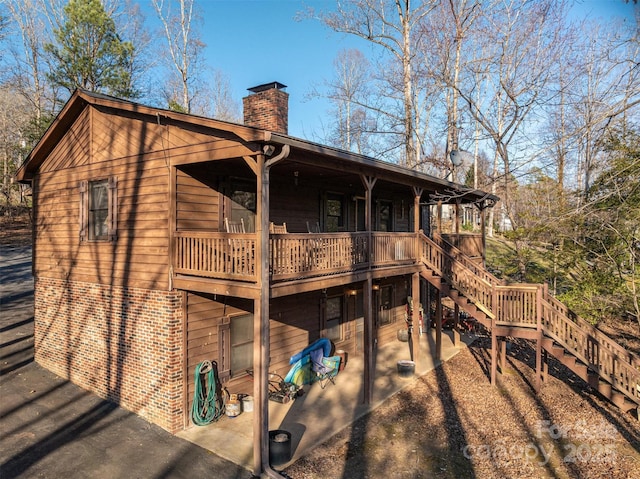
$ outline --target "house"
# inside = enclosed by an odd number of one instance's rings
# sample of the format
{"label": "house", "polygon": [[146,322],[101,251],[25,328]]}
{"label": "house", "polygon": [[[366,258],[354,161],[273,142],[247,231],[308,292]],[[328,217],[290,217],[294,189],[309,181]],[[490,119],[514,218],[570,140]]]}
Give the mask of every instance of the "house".
{"label": "house", "polygon": [[[287,95],[282,84],[275,82],[253,88],[244,101],[244,125],[158,109],[78,89],[17,172],[19,181],[31,184],[33,196],[33,267],[35,282],[35,359],[40,365],[174,433],[188,426],[196,366],[204,360],[216,361],[220,380],[235,391],[253,393],[256,403],[254,426],[254,474],[269,467],[264,458],[268,421],[264,411],[268,370],[286,371],[291,356],[318,338],[329,338],[337,348],[364,359],[365,402],[371,398],[373,383],[373,348],[394,341],[406,318],[416,323],[418,304],[428,305],[430,291],[436,291],[437,319],[441,317],[440,296],[445,295],[492,330],[495,354],[501,350],[503,337],[520,333],[538,342],[541,373],[543,350],[554,354],[562,333],[554,331],[552,343],[543,343],[541,322],[551,316],[531,307],[544,292],[544,287],[513,289],[495,279],[482,268],[483,236],[453,235],[444,240],[437,204],[475,205],[482,214],[498,200],[494,196],[389,163],[287,136]],[[553,321],[572,321],[570,314],[554,306]],[[625,370],[629,391],[636,378],[633,368]]]}

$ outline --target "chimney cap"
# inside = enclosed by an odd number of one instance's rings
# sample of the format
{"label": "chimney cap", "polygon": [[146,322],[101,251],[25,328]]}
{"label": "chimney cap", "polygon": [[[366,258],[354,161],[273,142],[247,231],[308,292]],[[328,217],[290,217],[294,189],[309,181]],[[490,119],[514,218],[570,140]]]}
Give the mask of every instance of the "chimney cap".
{"label": "chimney cap", "polygon": [[249,91],[253,93],[256,93],[272,89],[280,90],[286,88],[287,86],[279,82],[271,82],[253,87],[252,88],[248,88],[248,92]]}

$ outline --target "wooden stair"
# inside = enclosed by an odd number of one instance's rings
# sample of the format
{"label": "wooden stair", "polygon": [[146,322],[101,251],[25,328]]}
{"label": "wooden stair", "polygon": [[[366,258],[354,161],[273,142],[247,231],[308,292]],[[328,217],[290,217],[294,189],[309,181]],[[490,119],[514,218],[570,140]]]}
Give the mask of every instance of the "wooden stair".
{"label": "wooden stair", "polygon": [[540,342],[538,351],[544,350],[600,394],[625,412],[635,411],[640,420],[640,359],[624,349],[596,328],[574,314],[549,294],[545,285],[527,285],[519,290],[517,285],[507,285],[466,257],[452,245],[446,243],[446,251],[436,242],[422,235],[424,247],[421,276],[492,333],[535,340]]}

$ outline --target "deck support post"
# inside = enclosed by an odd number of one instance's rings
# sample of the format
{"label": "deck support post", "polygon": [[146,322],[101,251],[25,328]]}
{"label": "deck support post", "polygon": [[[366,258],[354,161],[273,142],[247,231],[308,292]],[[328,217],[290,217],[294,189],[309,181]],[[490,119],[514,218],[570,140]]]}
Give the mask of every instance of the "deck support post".
{"label": "deck support post", "polygon": [[498,342],[498,338],[495,331],[495,327],[492,327],[491,334],[491,373],[490,377],[491,385],[496,385],[497,373],[497,358]]}
{"label": "deck support post", "polygon": [[436,330],[435,361],[437,362],[441,361],[442,357],[442,326],[443,314],[442,299],[441,292],[438,292],[437,296],[436,305]]}
{"label": "deck support post", "polygon": [[499,351],[499,366],[501,374],[504,374],[506,365],[506,350],[507,342],[506,338],[503,337],[498,339]]}
{"label": "deck support post", "polygon": [[[421,302],[420,273],[417,272],[412,275],[412,285],[411,290],[413,302],[412,307],[413,334],[412,336],[414,356],[416,371],[420,371],[419,365],[420,357],[420,339],[422,335],[422,325],[420,320]],[[419,239],[418,239],[420,228],[420,199],[423,192],[422,188],[413,187],[412,190],[414,198],[413,211],[413,223],[415,235],[415,247],[416,254],[419,250]],[[418,329],[416,332],[416,326]]]}
{"label": "deck support post", "polygon": [[459,325],[460,315],[460,309],[458,304],[454,302],[454,326],[452,331],[453,335],[453,343],[456,348],[460,346],[460,329]]}
{"label": "deck support post", "polygon": [[542,359],[542,331],[538,331],[538,336],[536,340],[536,377],[535,388],[536,392],[539,392],[542,386],[542,376],[543,372]]}
{"label": "deck support post", "polygon": [[284,478],[278,472],[272,469],[269,460],[269,445],[268,441],[269,423],[268,389],[270,350],[270,295],[271,289],[269,273],[270,258],[269,254],[270,166],[288,157],[290,150],[289,145],[284,145],[278,155],[267,160],[264,155],[256,155],[255,165],[257,197],[256,212],[256,233],[257,239],[256,254],[259,259],[256,265],[256,272],[260,286],[260,293],[254,301],[254,339],[253,346],[254,356],[253,360],[254,368],[254,401],[257,406],[254,410],[253,427],[253,475],[259,477],[264,472],[270,478]]}
{"label": "deck support post", "polygon": [[419,273],[414,273],[412,276],[412,286],[411,290],[412,294],[412,317],[411,321],[412,321],[413,334],[411,335],[411,339],[413,346],[413,360],[415,364],[416,372],[419,371],[420,351],[420,343],[421,331],[418,329],[421,328],[419,317],[420,313],[420,277]]}
{"label": "deck support post", "polygon": [[371,404],[373,400],[373,384],[375,377],[375,365],[374,358],[375,354],[374,341],[373,304],[373,284],[372,277],[369,275],[364,283],[363,302],[364,300],[364,360],[363,383],[363,400],[364,404]]}
{"label": "deck support post", "polygon": [[[363,400],[364,404],[371,404],[373,400],[373,392],[375,376],[375,358],[376,346],[375,327],[373,317],[373,282],[370,270],[365,283],[363,296],[364,306],[364,360],[363,383]],[[365,228],[368,234],[368,256],[369,270],[373,261],[372,240],[372,219],[373,215],[372,202],[372,191],[377,181],[376,177],[361,175],[361,180],[365,188]]]}

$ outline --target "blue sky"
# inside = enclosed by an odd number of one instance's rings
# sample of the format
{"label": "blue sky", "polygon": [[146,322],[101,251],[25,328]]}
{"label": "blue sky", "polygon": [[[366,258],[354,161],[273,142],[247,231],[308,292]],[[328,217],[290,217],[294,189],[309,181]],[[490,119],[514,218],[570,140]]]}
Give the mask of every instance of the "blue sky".
{"label": "blue sky", "polygon": [[[200,0],[204,22],[201,33],[202,39],[206,44],[207,63],[228,75],[232,86],[234,99],[239,102],[248,93],[247,88],[273,81],[278,81],[286,85],[289,96],[289,135],[317,141],[327,116],[328,104],[320,100],[309,99],[308,94],[314,84],[319,85],[332,76],[334,59],[339,51],[346,48],[359,48],[366,53],[370,47],[368,43],[355,37],[332,32],[316,20],[307,19],[296,21],[296,15],[307,7],[323,10],[332,8],[336,2],[332,0]],[[578,0],[574,10],[577,16],[603,17],[609,19],[615,16],[632,19],[634,6],[621,0]]]}

